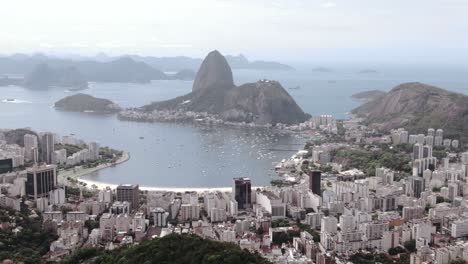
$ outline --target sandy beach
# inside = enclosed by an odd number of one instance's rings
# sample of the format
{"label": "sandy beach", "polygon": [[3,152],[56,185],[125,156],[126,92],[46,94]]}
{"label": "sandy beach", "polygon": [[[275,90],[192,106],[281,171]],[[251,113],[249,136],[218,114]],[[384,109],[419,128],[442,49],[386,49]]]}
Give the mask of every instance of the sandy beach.
{"label": "sandy beach", "polygon": [[[139,186],[140,191],[141,190],[148,191],[157,191],[186,192],[200,192],[198,193],[207,192],[211,192],[216,191],[227,192],[232,191],[232,187],[201,187],[197,188],[183,187],[159,187],[143,186]],[[81,178],[79,178],[78,181],[84,183],[89,187],[89,186],[96,185],[98,189],[102,189],[108,187],[112,188],[113,189],[117,187],[117,184],[106,183],[89,180]],[[254,188],[258,188],[256,187],[251,187]]]}
{"label": "sandy beach", "polygon": [[94,172],[114,166],[120,164],[129,160],[130,158],[130,154],[126,151],[124,151],[121,158],[120,158],[114,163],[107,163],[101,164],[95,167],[90,168],[76,167],[71,169],[63,170],[59,170],[58,177],[59,175],[59,181],[66,181],[68,177],[69,178],[75,179],[81,182],[81,178],[86,176]]}

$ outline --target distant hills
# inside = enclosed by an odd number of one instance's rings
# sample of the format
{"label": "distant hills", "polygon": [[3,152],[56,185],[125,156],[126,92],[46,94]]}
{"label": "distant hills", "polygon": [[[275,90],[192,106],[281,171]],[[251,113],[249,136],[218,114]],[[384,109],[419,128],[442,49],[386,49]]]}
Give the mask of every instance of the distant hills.
{"label": "distant hills", "polygon": [[468,96],[418,82],[400,84],[384,95],[372,100],[353,110],[352,113],[360,117],[365,118],[366,123],[370,124],[380,129],[388,131],[395,128],[404,127],[413,133],[423,133],[429,128],[442,128],[444,131],[444,136],[461,140],[461,142],[468,143]]}
{"label": "distant hills", "polygon": [[[16,54],[11,56],[0,57],[0,76],[21,76],[25,77],[24,83],[16,78],[0,78],[0,86],[21,84],[29,88],[47,88],[51,86],[67,85],[76,88],[87,86],[86,82],[112,82],[145,83],[155,80],[193,80],[196,70],[200,67],[202,60],[197,58],[183,57],[149,57],[134,55],[129,55],[117,57],[111,57],[101,54],[94,57],[81,57],[77,59],[69,59],[47,56],[40,54],[32,55]],[[238,69],[292,70],[290,66],[275,62],[263,61],[250,61],[243,55],[228,56],[228,60],[232,67]],[[42,72],[45,76],[37,76]],[[175,74],[165,74],[170,71]]]}
{"label": "distant hills", "polygon": [[[197,70],[200,67],[203,60],[199,58],[192,58],[184,56],[172,57],[155,57],[132,55],[130,57],[137,61],[141,61],[147,63],[147,64],[164,71],[179,71],[185,69]],[[295,70],[291,66],[272,61],[251,61],[247,59],[244,55],[240,54],[236,56],[230,55],[226,55],[225,58],[233,70],[234,69],[245,69],[268,70]]]}
{"label": "distant hills", "polygon": [[191,93],[167,101],[157,102],[145,106],[139,109],[145,112],[151,112],[155,110],[177,110],[199,112],[205,112],[220,116],[224,121],[246,122],[260,124],[274,124],[278,123],[289,124],[293,124],[303,122],[309,118],[296,103],[283,87],[276,81],[261,80],[255,83],[246,84],[236,87],[233,81],[232,70],[226,58],[217,51],[212,51],[206,57],[202,63],[194,81]]}
{"label": "distant hills", "polygon": [[[118,57],[110,57],[104,54],[99,54],[94,57],[81,57],[77,59],[65,59],[37,54],[32,56],[21,54],[0,57],[0,77],[0,86],[13,85],[18,85],[33,89],[46,89],[52,87],[61,87],[79,90],[87,88],[89,82],[147,83],[153,80],[194,80],[197,70],[203,61],[197,58],[183,57],[149,57],[134,55],[130,55]],[[238,69],[292,70],[290,66],[275,62],[263,61],[250,61],[243,55],[228,56],[228,60],[232,67]],[[12,78],[6,76],[23,76]],[[170,71],[175,73],[164,73]]]}
{"label": "distant hills", "polygon": [[60,87],[76,89],[83,89],[88,88],[88,83],[84,76],[73,66],[56,69],[52,68],[46,64],[39,64],[29,73],[26,76],[23,81],[24,82],[19,84],[29,88],[33,88],[37,89],[53,87]]}
{"label": "distant hills", "polygon": [[138,83],[146,83],[152,80],[167,80],[173,78],[160,71],[142,62],[138,62],[128,57],[119,58],[108,62],[101,62],[89,60],[76,61],[39,56],[13,56],[11,57],[0,57],[0,75],[19,75],[24,76],[23,80],[19,82],[18,78],[12,79],[3,78],[3,85],[17,84],[34,89],[42,89],[49,88],[53,86],[77,89],[82,89],[87,87],[89,82],[115,82]]}

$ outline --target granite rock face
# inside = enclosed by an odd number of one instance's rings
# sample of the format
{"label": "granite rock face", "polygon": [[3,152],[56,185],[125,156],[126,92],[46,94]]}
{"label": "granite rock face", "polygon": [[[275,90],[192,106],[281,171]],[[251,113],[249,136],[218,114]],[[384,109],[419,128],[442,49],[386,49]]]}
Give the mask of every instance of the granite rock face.
{"label": "granite rock face", "polygon": [[225,58],[216,50],[209,53],[203,62],[198,72],[194,82],[192,92],[188,94],[167,101],[157,102],[142,107],[141,110],[147,112],[165,110],[204,112],[216,115],[226,121],[243,122],[254,123],[263,125],[268,124],[274,125],[278,123],[291,124],[301,123],[309,118],[296,103],[279,82],[266,80],[262,80],[255,83],[249,83],[236,87],[233,82],[233,78],[231,69]]}
{"label": "granite rock face", "polygon": [[192,92],[198,91],[204,89],[217,89],[221,88],[228,89],[233,88],[234,86],[233,78],[231,69],[227,61],[222,54],[215,50],[209,53],[203,61],[198,71],[192,87]]}
{"label": "granite rock face", "polygon": [[261,80],[255,83],[250,83],[242,85],[230,91],[225,98],[224,110],[222,114],[222,118],[229,121],[241,121],[253,122],[257,124],[274,124],[278,123],[289,124],[293,124],[302,122],[308,119],[308,117],[297,104],[294,100],[281,85],[278,81]]}

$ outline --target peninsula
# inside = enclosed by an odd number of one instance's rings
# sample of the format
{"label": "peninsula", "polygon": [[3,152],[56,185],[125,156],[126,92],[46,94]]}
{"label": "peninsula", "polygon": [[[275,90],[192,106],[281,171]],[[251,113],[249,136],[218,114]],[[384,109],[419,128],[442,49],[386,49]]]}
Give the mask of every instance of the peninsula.
{"label": "peninsula", "polygon": [[225,122],[233,122],[254,124],[258,125],[297,124],[305,121],[311,117],[303,111],[278,81],[263,80],[238,86],[234,85],[232,70],[225,57],[215,50],[209,53],[202,63],[194,81],[191,93],[170,100],[159,102],[155,102],[139,108],[127,109],[119,113],[119,118],[127,120],[148,121],[183,121],[199,119],[201,117],[207,117]]}
{"label": "peninsula", "polygon": [[403,127],[414,133],[420,133],[432,127],[439,127],[444,129],[446,135],[460,140],[462,142],[468,142],[468,96],[418,82],[400,84],[386,94],[368,102],[353,110],[352,113],[365,119],[365,123],[385,131],[389,131],[396,128]]}

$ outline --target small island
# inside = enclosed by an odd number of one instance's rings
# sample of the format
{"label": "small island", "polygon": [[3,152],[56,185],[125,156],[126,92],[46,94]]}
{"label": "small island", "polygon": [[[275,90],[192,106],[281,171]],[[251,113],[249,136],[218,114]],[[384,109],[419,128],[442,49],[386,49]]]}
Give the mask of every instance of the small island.
{"label": "small island", "polygon": [[324,67],[315,67],[317,68],[313,68],[312,71],[315,72],[320,72],[325,73],[332,72],[332,70],[328,68]]}
{"label": "small island", "polygon": [[362,70],[361,70],[357,73],[360,74],[378,74],[378,71],[373,69],[364,69]]}
{"label": "small island", "polygon": [[375,100],[381,97],[385,96],[386,93],[384,91],[378,90],[370,90],[368,91],[360,92],[352,95],[352,98],[358,100],[362,100],[366,101]]}
{"label": "small island", "polygon": [[79,112],[88,112],[105,114],[110,113],[115,113],[120,111],[121,107],[116,104],[108,99],[98,98],[85,94],[79,93],[74,95],[66,97],[56,102],[54,106],[57,109],[66,111]]}
{"label": "small island", "polygon": [[171,77],[176,80],[194,80],[196,75],[196,72],[190,69],[184,69],[179,71],[172,76]]}

